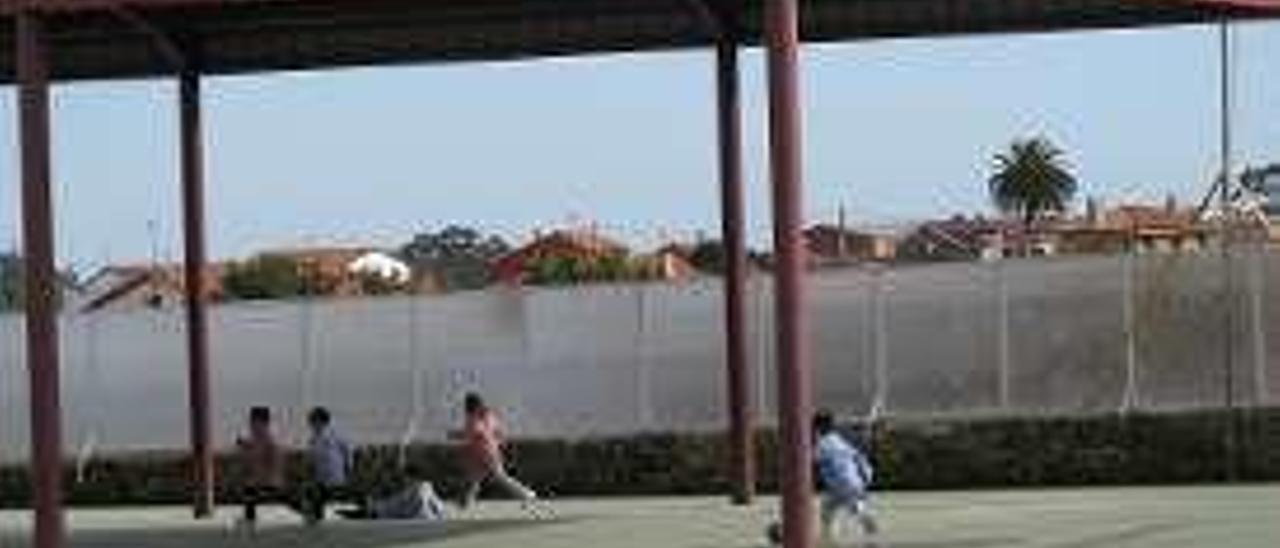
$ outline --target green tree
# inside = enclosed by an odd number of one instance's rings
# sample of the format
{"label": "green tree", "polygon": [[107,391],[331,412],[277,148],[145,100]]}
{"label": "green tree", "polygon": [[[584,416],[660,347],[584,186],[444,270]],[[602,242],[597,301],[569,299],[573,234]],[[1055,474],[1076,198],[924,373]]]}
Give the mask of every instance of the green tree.
{"label": "green tree", "polygon": [[224,291],[229,298],[235,300],[257,300],[291,298],[308,293],[309,284],[303,278],[295,260],[283,257],[261,257],[230,265],[223,278]]}
{"label": "green tree", "polygon": [[1014,141],[1008,150],[997,154],[994,160],[995,170],[988,180],[989,192],[996,207],[1003,212],[1014,215],[1028,228],[1046,212],[1064,210],[1074,197],[1079,186],[1064,158],[1064,153],[1046,138],[1034,137]]}
{"label": "green tree", "polygon": [[524,280],[528,285],[561,286],[589,283],[622,281],[641,277],[640,273],[634,271],[632,264],[624,255],[589,258],[570,256],[560,256],[546,257],[531,261],[525,267],[526,276]]}
{"label": "green tree", "polygon": [[448,290],[467,290],[485,287],[493,281],[489,263],[512,250],[505,240],[496,235],[485,235],[472,228],[451,224],[438,232],[425,232],[414,236],[410,242],[401,247],[400,256],[417,272],[428,270],[434,272]]}
{"label": "green tree", "polygon": [[21,256],[11,253],[2,253],[0,257],[0,311],[14,311],[22,308],[24,292],[23,287],[23,264]]}
{"label": "green tree", "polygon": [[[690,264],[699,271],[706,274],[723,275],[727,269],[728,255],[726,246],[719,240],[704,240],[695,245],[690,251],[687,258]],[[763,268],[768,262],[767,254],[747,247],[745,251],[747,268]]]}
{"label": "green tree", "polygon": [[610,256],[600,258],[594,262],[590,280],[595,281],[621,281],[629,279],[633,277],[631,271],[630,265],[624,256]]}
{"label": "green tree", "polygon": [[525,266],[526,275],[525,282],[531,285],[544,285],[551,286],[570,285],[577,281],[581,268],[575,258],[569,257],[547,257],[530,261]]}
{"label": "green tree", "polygon": [[689,262],[698,270],[704,273],[722,275],[727,269],[727,255],[726,248],[720,240],[705,240],[695,245],[689,256]]}
{"label": "green tree", "polygon": [[[25,266],[23,257],[15,253],[7,252],[0,254],[0,312],[10,312],[21,311],[25,305]],[[74,291],[79,285],[78,276],[70,270],[61,270],[56,272],[57,281],[54,302],[54,306],[61,307],[69,291]]]}
{"label": "green tree", "polygon": [[1249,166],[1244,169],[1240,176],[1241,185],[1245,188],[1253,192],[1263,193],[1266,191],[1265,184],[1269,178],[1276,177],[1280,177],[1280,163],[1263,166]]}

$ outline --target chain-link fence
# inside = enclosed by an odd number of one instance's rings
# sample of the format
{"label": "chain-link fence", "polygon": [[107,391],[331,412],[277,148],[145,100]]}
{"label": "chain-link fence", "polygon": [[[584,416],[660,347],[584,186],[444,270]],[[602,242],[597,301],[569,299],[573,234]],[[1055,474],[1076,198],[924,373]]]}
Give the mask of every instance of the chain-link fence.
{"label": "chain-link fence", "polygon": [[[1231,253],[1080,257],[824,271],[811,276],[810,292],[818,403],[848,416],[1079,413],[1263,404],[1280,389],[1280,286],[1268,282],[1280,266],[1280,254],[1245,246]],[[436,297],[324,300],[218,306],[212,310],[211,339],[218,442],[228,444],[251,404],[274,407],[289,441],[301,441],[302,414],[311,404],[331,407],[342,428],[359,441],[440,440],[458,421],[461,396],[470,389],[482,392],[502,410],[517,436],[574,437],[660,430],[703,430],[723,427],[726,419],[720,280],[706,279],[684,284],[604,285],[556,289],[499,290]],[[183,313],[176,309],[64,316],[62,336],[68,450],[83,454],[119,448],[182,447],[187,439]],[[0,459],[24,459],[28,442],[21,316],[0,317],[0,442]],[[749,283],[749,346],[762,422],[771,422],[776,412],[772,282],[758,275]]]}

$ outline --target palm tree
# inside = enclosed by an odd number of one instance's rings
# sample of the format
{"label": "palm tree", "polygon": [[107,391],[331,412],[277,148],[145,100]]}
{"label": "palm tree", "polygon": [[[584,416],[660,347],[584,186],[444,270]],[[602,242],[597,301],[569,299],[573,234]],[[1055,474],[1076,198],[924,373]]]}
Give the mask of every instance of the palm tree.
{"label": "palm tree", "polygon": [[995,171],[988,180],[989,189],[994,204],[1004,213],[1016,215],[1027,228],[1045,213],[1063,211],[1075,196],[1078,187],[1076,179],[1066,164],[1063,151],[1043,137],[1015,140],[1008,150],[995,156]]}

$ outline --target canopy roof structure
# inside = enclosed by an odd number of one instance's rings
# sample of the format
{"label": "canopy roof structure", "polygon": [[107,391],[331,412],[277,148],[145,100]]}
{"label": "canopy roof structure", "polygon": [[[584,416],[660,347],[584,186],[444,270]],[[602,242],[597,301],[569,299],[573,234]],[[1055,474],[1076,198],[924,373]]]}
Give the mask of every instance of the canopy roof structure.
{"label": "canopy roof structure", "polygon": [[[0,0],[0,82],[13,82],[13,14],[24,7],[46,15],[53,80],[137,78],[172,75],[177,51],[186,51],[203,74],[229,74],[347,66],[515,59],[532,57],[678,49],[713,45],[716,33],[707,29],[724,29],[740,44],[758,44],[762,40],[763,0]],[[809,42],[987,33],[1037,32],[1206,22],[1221,18],[1243,19],[1280,15],[1280,2],[1273,0],[802,0],[801,38]],[[169,52],[156,44],[158,36],[170,44]]]}

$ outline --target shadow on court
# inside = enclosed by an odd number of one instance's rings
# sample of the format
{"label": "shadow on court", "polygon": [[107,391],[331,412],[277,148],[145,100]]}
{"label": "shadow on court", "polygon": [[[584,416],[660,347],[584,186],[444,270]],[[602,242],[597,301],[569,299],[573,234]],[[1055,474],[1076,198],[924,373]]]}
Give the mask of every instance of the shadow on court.
{"label": "shadow on court", "polygon": [[[875,542],[865,541],[845,541],[835,545],[841,548],[990,548],[1018,546],[1022,544],[1022,539],[1005,537],[1004,538],[937,539],[925,541],[915,541],[907,540],[897,541],[889,539],[883,539]],[[744,547],[742,548],[761,548],[768,545],[763,544],[758,546]],[[699,548],[724,548],[721,546],[705,546]]]}
{"label": "shadow on court", "polygon": [[[408,547],[456,538],[508,532],[563,523],[567,520],[479,520],[469,521],[422,523],[386,521],[361,523],[335,522],[312,528],[296,525],[264,526],[254,533],[204,527],[146,527],[72,531],[69,544],[70,548],[237,548],[241,547],[374,548]],[[26,540],[0,537],[0,546],[9,546],[12,540]]]}
{"label": "shadow on court", "polygon": [[1124,543],[1128,544],[1182,528],[1178,523],[1151,523],[1131,526],[1112,531],[1086,536],[1085,538],[1063,543],[1052,544],[1050,548],[1099,548]]}
{"label": "shadow on court", "polygon": [[895,541],[889,540],[872,543],[867,542],[847,544],[847,548],[974,548],[987,548],[1016,546],[1020,544],[1020,539],[1004,538],[989,538],[987,539],[960,539],[920,541]]}

